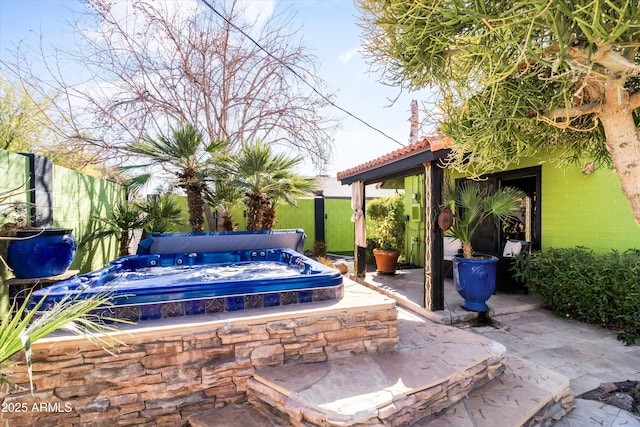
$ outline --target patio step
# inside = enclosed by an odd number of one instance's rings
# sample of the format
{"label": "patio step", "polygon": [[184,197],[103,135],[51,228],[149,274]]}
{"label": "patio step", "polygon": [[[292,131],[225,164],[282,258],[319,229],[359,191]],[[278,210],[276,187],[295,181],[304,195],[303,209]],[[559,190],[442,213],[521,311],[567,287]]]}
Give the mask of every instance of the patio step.
{"label": "patio step", "polygon": [[475,388],[480,387],[501,374],[504,369],[505,349],[502,345],[477,335],[449,326],[434,324],[411,314],[401,311],[399,329],[400,343],[396,351],[389,353],[365,354],[318,363],[262,368],[249,381],[249,402],[259,408],[277,413],[294,425],[317,426],[388,425],[401,425],[443,410],[462,400]]}
{"label": "patio step", "polygon": [[235,404],[229,405],[222,408],[203,411],[192,415],[188,417],[188,425],[192,427],[230,427],[234,426],[251,427],[288,427],[292,425],[285,420],[280,419],[274,415],[269,416],[261,413],[256,408],[249,404]]}
{"label": "patio step", "polygon": [[525,360],[506,355],[504,346],[468,331],[434,323],[401,309],[398,316],[400,341],[396,351],[389,353],[363,354],[322,362],[261,368],[248,381],[248,404],[235,405],[194,415],[188,419],[193,427],[212,427],[224,425],[263,426],[341,426],[398,425],[463,427],[470,426],[518,426],[549,425],[572,409],[574,403],[567,378]]}
{"label": "patio step", "polygon": [[508,356],[505,372],[499,377],[482,387],[474,390],[466,397],[451,407],[413,423],[414,427],[458,427],[473,426],[477,427],[514,426],[550,426],[570,412],[575,407],[575,399],[569,388],[569,379],[563,375],[559,374],[520,358]]}

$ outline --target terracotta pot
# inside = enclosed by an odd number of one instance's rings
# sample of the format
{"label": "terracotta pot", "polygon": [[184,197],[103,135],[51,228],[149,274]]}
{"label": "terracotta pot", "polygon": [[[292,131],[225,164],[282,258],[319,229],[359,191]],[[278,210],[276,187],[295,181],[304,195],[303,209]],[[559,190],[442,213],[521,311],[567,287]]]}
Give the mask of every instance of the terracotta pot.
{"label": "terracotta pot", "polygon": [[373,253],[376,260],[376,264],[378,273],[387,274],[395,274],[397,265],[397,261],[401,252],[397,250],[392,251],[386,250],[374,249]]}

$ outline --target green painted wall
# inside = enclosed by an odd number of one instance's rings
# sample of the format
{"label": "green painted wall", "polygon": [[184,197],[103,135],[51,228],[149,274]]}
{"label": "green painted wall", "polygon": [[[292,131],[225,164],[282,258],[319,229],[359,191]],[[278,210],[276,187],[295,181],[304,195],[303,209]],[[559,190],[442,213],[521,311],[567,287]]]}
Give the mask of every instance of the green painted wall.
{"label": "green painted wall", "polygon": [[[351,204],[350,199],[325,199],[325,212],[328,216],[325,220],[325,237],[328,252],[353,252],[354,238],[354,227],[351,221]],[[287,205],[278,205],[276,213],[276,229],[303,229],[307,237],[305,241],[305,250],[312,251],[315,243],[315,220],[314,199],[310,198],[298,199],[298,206],[294,207]],[[246,220],[243,215],[244,208],[240,206],[234,210],[234,218],[238,224],[238,230],[246,230]]]}
{"label": "green painted wall", "polygon": [[405,214],[409,216],[409,220],[406,222],[404,258],[407,262],[420,266],[424,266],[424,195],[424,175],[406,177],[405,182],[405,195],[404,202]]}
{"label": "green painted wall", "polygon": [[[72,228],[78,241],[94,226],[92,216],[105,216],[116,202],[125,196],[124,190],[119,185],[58,166],[53,165],[53,189],[52,202],[54,227]],[[70,269],[79,269],[83,273],[103,267],[105,263],[117,257],[117,244],[114,239],[108,239],[104,241],[97,241],[85,247],[79,247]],[[19,154],[0,150],[0,191],[4,191],[26,184],[29,176],[29,161],[27,157]],[[19,200],[27,202],[27,195],[22,195]]]}
{"label": "green painted wall", "polygon": [[[0,150],[0,192],[4,192],[15,189],[21,186],[26,186],[29,176],[29,162],[27,157],[14,153],[2,150]],[[28,202],[27,194],[23,194],[11,199],[13,200],[23,202]],[[0,224],[4,222],[4,218],[0,216]]]}
{"label": "green painted wall", "polygon": [[[612,249],[623,251],[630,248],[640,248],[640,228],[635,222],[628,203],[621,190],[618,176],[613,170],[600,168],[588,176],[580,172],[581,167],[573,165],[563,169],[548,161],[552,156],[552,152],[533,158],[522,159],[518,167],[510,170],[542,165],[541,234],[542,248],[585,246],[597,252],[606,252]],[[452,174],[452,178],[462,177],[460,174]]]}
{"label": "green painted wall", "polygon": [[315,220],[314,199],[310,198],[298,199],[298,207],[286,205],[278,205],[276,211],[276,224],[275,229],[303,229],[307,237],[305,241],[304,250],[313,250],[313,246],[315,241]]}
{"label": "green painted wall", "polygon": [[640,229],[634,219],[628,202],[622,193],[618,176],[613,170],[604,170],[600,169],[589,175],[582,174],[577,166],[563,170],[547,164],[543,166],[542,179],[542,238],[543,247],[556,247],[585,246],[599,252],[604,252],[614,249],[621,251],[631,248],[640,248]]}
{"label": "green painted wall", "polygon": [[[122,187],[117,184],[80,173],[54,164],[53,171],[53,209],[54,227],[72,228],[78,241],[82,240],[83,236],[95,226],[93,217],[105,217],[117,202],[124,199],[125,193]],[[95,241],[79,247],[70,269],[79,269],[83,273],[103,267],[105,263],[118,256],[118,246],[115,238]]]}

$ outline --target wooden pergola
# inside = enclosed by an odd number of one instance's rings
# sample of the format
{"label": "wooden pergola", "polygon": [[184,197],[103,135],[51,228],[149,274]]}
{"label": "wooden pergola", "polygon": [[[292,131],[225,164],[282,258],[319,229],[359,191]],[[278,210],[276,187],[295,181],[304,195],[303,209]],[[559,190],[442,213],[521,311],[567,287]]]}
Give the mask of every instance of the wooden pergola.
{"label": "wooden pergola", "polygon": [[[362,213],[366,218],[366,213],[364,188],[368,185],[388,181],[399,178],[424,174],[424,183],[423,200],[425,224],[424,229],[424,290],[423,307],[431,311],[444,310],[443,234],[438,226],[436,214],[437,208],[442,202],[442,194],[444,179],[444,171],[441,160],[447,157],[449,150],[445,148],[451,140],[438,135],[423,138],[407,146],[381,157],[337,174],[337,179],[344,185],[350,185],[356,183],[362,183],[361,189]],[[365,262],[366,246],[356,244],[354,250],[356,278],[365,276]]]}

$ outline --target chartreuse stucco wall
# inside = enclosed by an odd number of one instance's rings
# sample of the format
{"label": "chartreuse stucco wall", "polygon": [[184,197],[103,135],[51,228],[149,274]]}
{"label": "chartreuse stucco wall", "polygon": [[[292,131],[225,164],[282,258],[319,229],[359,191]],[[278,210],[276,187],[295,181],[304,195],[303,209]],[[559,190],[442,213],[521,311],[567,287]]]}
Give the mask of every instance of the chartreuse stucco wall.
{"label": "chartreuse stucco wall", "polygon": [[420,266],[424,265],[424,199],[424,175],[419,175],[405,178],[404,207],[405,215],[409,215],[409,219],[405,224],[405,246],[403,254],[405,261]]}
{"label": "chartreuse stucco wall", "polygon": [[619,178],[612,169],[599,169],[589,175],[582,174],[579,167],[560,169],[550,165],[544,165],[542,173],[542,248],[553,247],[585,246],[597,252],[604,252],[614,249],[621,251],[631,248],[640,248],[640,228],[636,223],[627,200],[622,193]]}
{"label": "chartreuse stucco wall", "polygon": [[[89,176],[54,164],[53,169],[53,213],[54,227],[67,228],[72,228],[78,242],[82,242],[85,235],[96,227],[95,217],[106,217],[118,201],[124,200],[125,194],[123,187],[115,183]],[[70,269],[79,269],[82,273],[87,272],[103,267],[105,263],[118,256],[118,245],[115,238],[100,240],[92,240],[80,245]]]}
{"label": "chartreuse stucco wall", "polygon": [[[588,175],[583,174],[579,165],[560,167],[549,161],[553,156],[552,152],[533,158],[522,158],[518,166],[508,170],[514,170],[541,165],[542,169],[541,190],[541,238],[542,248],[583,246],[598,252],[606,252],[612,249],[622,251],[632,248],[640,248],[640,228],[635,222],[628,203],[621,190],[618,176],[612,169],[600,168]],[[463,176],[459,174],[450,174],[452,180]]]}

